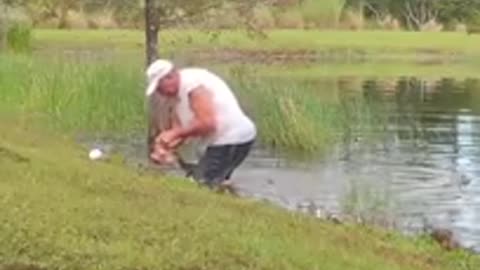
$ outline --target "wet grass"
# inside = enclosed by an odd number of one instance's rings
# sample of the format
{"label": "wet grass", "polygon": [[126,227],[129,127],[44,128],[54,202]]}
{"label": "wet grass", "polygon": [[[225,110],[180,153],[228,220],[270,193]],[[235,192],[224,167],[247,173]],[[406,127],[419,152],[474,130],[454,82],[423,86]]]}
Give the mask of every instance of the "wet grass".
{"label": "wet grass", "polygon": [[190,269],[313,269],[332,270],[341,269],[374,270],[433,270],[478,269],[479,259],[462,252],[446,253],[428,239],[407,239],[397,234],[359,226],[335,225],[277,209],[261,203],[214,194],[201,189],[185,181],[165,178],[147,171],[133,171],[125,167],[120,157],[112,157],[109,161],[93,162],[87,160],[85,151],[73,145],[68,137],[39,128],[39,124],[23,119],[1,117],[0,126],[0,194],[0,240],[0,269]]}
{"label": "wet grass", "polygon": [[[143,69],[139,63],[124,61],[86,61],[63,58],[53,59],[5,55],[0,55],[0,110],[27,115],[65,132],[79,133],[100,134],[125,134],[135,132],[141,132],[146,129]],[[290,152],[303,153],[318,153],[327,149],[339,138],[339,134],[362,128],[375,127],[379,119],[372,106],[360,98],[345,100],[338,98],[338,89],[330,89],[325,86],[297,81],[264,80],[247,71],[240,74],[236,71],[230,72],[220,69],[233,86],[243,105],[257,123],[261,140],[266,145]]]}
{"label": "wet grass", "polygon": [[[448,32],[434,33],[391,31],[364,31],[358,32],[342,31],[280,30],[266,31],[267,38],[250,38],[243,31],[204,32],[196,30],[167,30],[162,33],[160,45],[164,52],[178,51],[180,49],[223,49],[262,50],[310,50],[331,53],[339,52],[347,56],[351,54],[365,54],[372,58],[393,57],[401,60],[407,57],[414,59],[423,54],[436,54],[442,57],[463,55],[480,56],[480,35],[468,35],[464,33],[454,33]],[[96,49],[100,48],[119,49],[143,50],[144,36],[143,31],[121,30],[80,30],[68,31],[39,29],[34,32],[35,44],[37,48],[85,48]]]}

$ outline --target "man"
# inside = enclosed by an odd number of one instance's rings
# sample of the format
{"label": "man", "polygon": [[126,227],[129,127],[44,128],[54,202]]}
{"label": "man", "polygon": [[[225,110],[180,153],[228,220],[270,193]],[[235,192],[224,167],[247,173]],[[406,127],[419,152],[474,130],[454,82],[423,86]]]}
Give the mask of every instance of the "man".
{"label": "man", "polygon": [[[159,94],[170,99],[175,102],[174,109],[173,124],[171,128],[159,134],[156,140],[161,150],[174,150],[189,138],[199,138],[207,147],[193,173],[193,178],[199,182],[213,188],[228,184],[231,176],[235,169],[242,163],[249,153],[256,136],[256,128],[252,120],[247,117],[230,88],[221,78],[205,69],[197,68],[191,68],[177,69],[170,61],[161,59],[151,64],[147,70],[149,85],[146,92],[147,98],[154,94]],[[151,153],[151,159],[156,160],[156,153]]]}

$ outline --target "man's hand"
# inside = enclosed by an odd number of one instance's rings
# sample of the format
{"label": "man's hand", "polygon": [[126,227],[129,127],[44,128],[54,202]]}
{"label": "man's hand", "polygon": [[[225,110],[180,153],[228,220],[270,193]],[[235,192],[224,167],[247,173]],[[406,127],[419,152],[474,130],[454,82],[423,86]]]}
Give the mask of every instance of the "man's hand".
{"label": "man's hand", "polygon": [[178,147],[183,141],[181,137],[179,136],[180,134],[180,129],[176,128],[162,132],[158,137],[157,136],[156,143],[162,145],[168,149],[172,149]]}
{"label": "man's hand", "polygon": [[178,118],[174,118],[173,124],[172,128],[161,133],[155,140],[155,144],[160,145],[169,150],[176,148],[190,137],[199,136],[204,136],[215,131],[216,125],[214,108],[211,95],[207,90],[202,87],[192,90],[189,96],[191,109],[194,114],[194,118],[191,124],[186,127],[182,127],[179,123]]}
{"label": "man's hand", "polygon": [[172,164],[176,161],[176,157],[175,154],[159,145],[157,145],[154,150],[150,155],[150,160],[151,160],[155,163],[162,165],[168,165]]}

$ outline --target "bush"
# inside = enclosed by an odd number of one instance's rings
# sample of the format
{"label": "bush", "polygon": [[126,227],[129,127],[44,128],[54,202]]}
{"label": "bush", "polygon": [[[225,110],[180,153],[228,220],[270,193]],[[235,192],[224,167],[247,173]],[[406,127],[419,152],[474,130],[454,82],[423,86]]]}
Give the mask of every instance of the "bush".
{"label": "bush", "polygon": [[16,23],[8,28],[6,36],[7,45],[9,49],[18,52],[26,52],[30,51],[31,47],[31,28],[29,25],[21,23]]}
{"label": "bush", "polygon": [[104,13],[99,13],[90,15],[88,21],[88,27],[94,29],[99,29],[97,28],[104,29],[111,29],[118,28],[118,24],[115,19],[113,13],[108,11]]}
{"label": "bush", "polygon": [[271,28],[275,27],[275,19],[270,8],[263,4],[259,4],[254,8],[253,13],[253,21],[254,25],[260,28],[265,29]]}
{"label": "bush", "polygon": [[316,0],[303,0],[300,5],[300,10],[302,14],[303,18],[306,23],[311,23],[318,27],[323,28],[334,28],[338,27],[340,18],[345,5],[345,0],[324,0],[320,1]]}
{"label": "bush", "polygon": [[480,33],[480,12],[475,12],[475,15],[470,18],[467,25],[467,32],[470,34],[476,33]]}
{"label": "bush", "polygon": [[31,23],[29,18],[25,14],[22,10],[18,9],[11,8],[0,5],[0,9],[3,11],[0,14],[0,48],[6,48],[13,51],[18,52],[25,52],[30,50],[31,46]]}
{"label": "bush", "polygon": [[74,29],[86,29],[88,28],[88,24],[87,15],[83,12],[79,12],[71,10],[69,12],[68,10],[65,20],[61,26],[61,28]]}
{"label": "bush", "polygon": [[303,17],[301,13],[298,9],[290,8],[292,9],[278,10],[275,15],[276,22],[276,26],[279,28],[304,28],[305,25]]}
{"label": "bush", "polygon": [[364,28],[365,26],[365,21],[363,16],[360,12],[353,10],[346,10],[343,15],[342,20],[342,24],[344,28],[352,30],[360,30]]}
{"label": "bush", "polygon": [[201,27],[209,29],[232,29],[238,27],[241,23],[240,15],[235,5],[226,3],[221,7],[217,9],[208,11],[202,19],[200,23]]}
{"label": "bush", "polygon": [[8,12],[4,11],[7,9],[6,8],[0,1],[0,49],[2,49],[6,47],[6,36],[8,25],[9,18],[8,13]]}

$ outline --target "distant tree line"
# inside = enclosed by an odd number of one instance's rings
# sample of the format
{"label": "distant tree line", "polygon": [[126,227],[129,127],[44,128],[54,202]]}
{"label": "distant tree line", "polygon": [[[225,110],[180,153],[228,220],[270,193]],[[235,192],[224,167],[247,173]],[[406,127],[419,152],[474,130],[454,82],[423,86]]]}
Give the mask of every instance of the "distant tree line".
{"label": "distant tree line", "polygon": [[362,13],[366,18],[378,20],[382,20],[389,16],[396,18],[407,28],[413,30],[421,30],[422,26],[432,22],[440,23],[447,26],[451,26],[459,23],[476,25],[480,23],[480,0],[347,0],[346,5],[354,8]]}
{"label": "distant tree line", "polygon": [[[480,25],[480,0],[256,0],[153,0],[156,11],[159,16],[159,23],[167,27],[180,27],[185,25],[201,27],[209,27],[232,28],[250,22],[252,27],[267,28],[349,28],[361,29],[372,27],[383,28],[402,28],[410,30],[424,30],[430,27],[441,26],[439,30],[448,29],[453,30],[457,25],[474,26]],[[0,0],[5,5],[22,9],[30,17],[33,24],[37,26],[65,28],[83,27],[88,28],[119,27],[138,28],[143,27],[145,0]]]}

